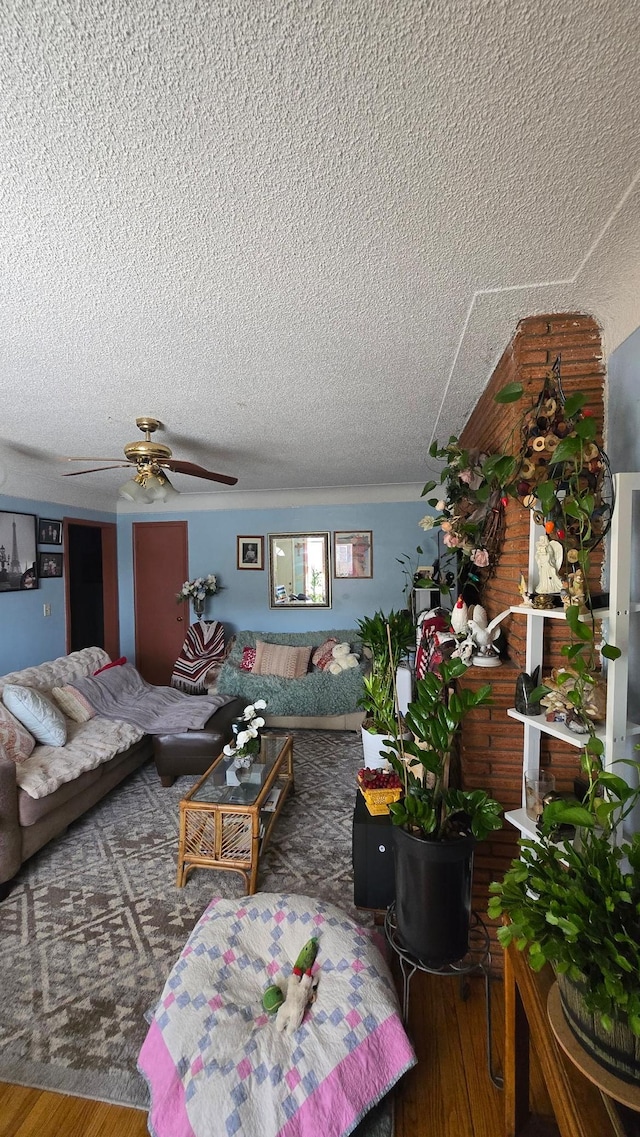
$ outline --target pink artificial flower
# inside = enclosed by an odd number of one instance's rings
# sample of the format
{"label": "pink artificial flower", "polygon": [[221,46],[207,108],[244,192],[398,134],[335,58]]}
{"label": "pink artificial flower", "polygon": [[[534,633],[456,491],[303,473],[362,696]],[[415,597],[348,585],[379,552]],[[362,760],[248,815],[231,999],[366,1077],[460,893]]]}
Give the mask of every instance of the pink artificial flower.
{"label": "pink artificial flower", "polygon": [[473,492],[478,489],[482,483],[482,477],[477,474],[476,475],[470,467],[460,472],[459,477],[460,481],[468,485]]}
{"label": "pink artificial flower", "polygon": [[450,548],[455,548],[459,547],[461,543],[461,539],[453,533],[446,532],[443,541],[446,546]]}
{"label": "pink artificial flower", "polygon": [[488,566],[489,562],[489,556],[487,550],[482,548],[478,548],[473,550],[471,558],[473,563],[478,567],[483,568]]}

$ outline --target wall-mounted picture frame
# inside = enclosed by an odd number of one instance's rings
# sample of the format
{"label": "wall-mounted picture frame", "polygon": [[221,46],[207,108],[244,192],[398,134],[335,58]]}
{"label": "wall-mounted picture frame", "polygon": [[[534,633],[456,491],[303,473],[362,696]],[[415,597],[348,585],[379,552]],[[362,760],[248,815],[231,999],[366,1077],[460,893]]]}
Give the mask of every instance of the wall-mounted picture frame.
{"label": "wall-mounted picture frame", "polygon": [[373,546],[372,531],[359,531],[334,531],[334,577],[344,579],[370,579],[373,575]]}
{"label": "wall-mounted picture frame", "polygon": [[36,556],[36,515],[4,511],[0,511],[0,592],[10,592],[38,588],[38,578]]}
{"label": "wall-mounted picture frame", "polygon": [[63,576],[63,553],[40,552],[38,564],[39,570],[39,576],[43,579],[58,578]]}
{"label": "wall-mounted picture frame", "polygon": [[62,545],[62,521],[53,519],[38,518],[38,530],[37,541],[39,545],[43,544],[50,545]]}
{"label": "wall-mounted picture frame", "polygon": [[249,536],[243,535],[237,537],[237,568],[244,570],[263,570],[265,565],[264,558],[264,536]]}

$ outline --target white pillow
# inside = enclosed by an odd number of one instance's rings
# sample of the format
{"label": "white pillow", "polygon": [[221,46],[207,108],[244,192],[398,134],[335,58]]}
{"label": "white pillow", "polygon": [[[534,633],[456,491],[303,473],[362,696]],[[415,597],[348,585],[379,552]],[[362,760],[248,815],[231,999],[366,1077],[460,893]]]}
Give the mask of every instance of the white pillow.
{"label": "white pillow", "polygon": [[7,708],[35,738],[38,743],[58,747],[65,746],[67,735],[66,721],[63,714],[47,697],[35,689],[9,684],[4,687],[2,695],[3,702]]}

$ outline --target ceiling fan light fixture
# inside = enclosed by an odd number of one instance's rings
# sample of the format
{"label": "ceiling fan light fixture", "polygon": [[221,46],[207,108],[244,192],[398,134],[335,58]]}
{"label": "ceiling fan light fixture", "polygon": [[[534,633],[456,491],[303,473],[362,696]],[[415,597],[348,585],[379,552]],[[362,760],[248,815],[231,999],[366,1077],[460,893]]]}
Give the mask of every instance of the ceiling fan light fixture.
{"label": "ceiling fan light fixture", "polygon": [[119,496],[136,504],[151,504],[155,502],[164,502],[179,494],[163,470],[158,467],[154,468],[147,463],[140,463],[136,475],[119,489]]}
{"label": "ceiling fan light fixture", "polygon": [[136,504],[148,504],[149,500],[147,496],[146,487],[141,484],[135,477],[119,488],[119,497],[125,500],[130,501]]}
{"label": "ceiling fan light fixture", "polygon": [[152,473],[147,477],[146,486],[147,500],[150,502],[160,501],[165,502],[178,495],[178,492],[163,471],[156,473]]}

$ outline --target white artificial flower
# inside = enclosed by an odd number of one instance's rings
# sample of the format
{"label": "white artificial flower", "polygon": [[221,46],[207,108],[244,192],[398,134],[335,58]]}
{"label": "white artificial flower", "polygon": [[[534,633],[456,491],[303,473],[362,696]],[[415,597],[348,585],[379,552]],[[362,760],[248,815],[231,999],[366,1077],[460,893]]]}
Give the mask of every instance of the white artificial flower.
{"label": "white artificial flower", "polygon": [[196,595],[198,599],[203,600],[206,598],[206,592],[203,590],[199,590]]}
{"label": "white artificial flower", "polygon": [[258,729],[259,729],[265,725],[265,720],[261,717],[256,717],[253,721],[253,725]]}
{"label": "white artificial flower", "polygon": [[249,723],[245,732],[249,738],[254,739],[258,737],[258,731],[255,726],[253,721]]}
{"label": "white artificial flower", "polygon": [[230,744],[226,744],[223,748],[223,753],[228,756],[233,756],[235,752],[235,747]]}
{"label": "white artificial flower", "polygon": [[264,710],[266,707],[266,701],[263,699],[259,699],[255,701],[254,706],[256,710]]}
{"label": "white artificial flower", "polygon": [[434,526],[435,520],[432,515],[427,515],[419,521],[419,526],[424,530],[431,530]]}
{"label": "white artificial flower", "polygon": [[441,512],[445,510],[447,505],[446,501],[443,500],[439,500],[436,504],[436,509],[440,512]]}
{"label": "white artificial flower", "polygon": [[250,740],[252,736],[248,730],[238,732],[237,739],[237,745],[238,749],[242,749]]}
{"label": "white artificial flower", "polygon": [[254,705],[250,705],[245,708],[243,715],[243,720],[249,721],[253,717],[254,713]]}

